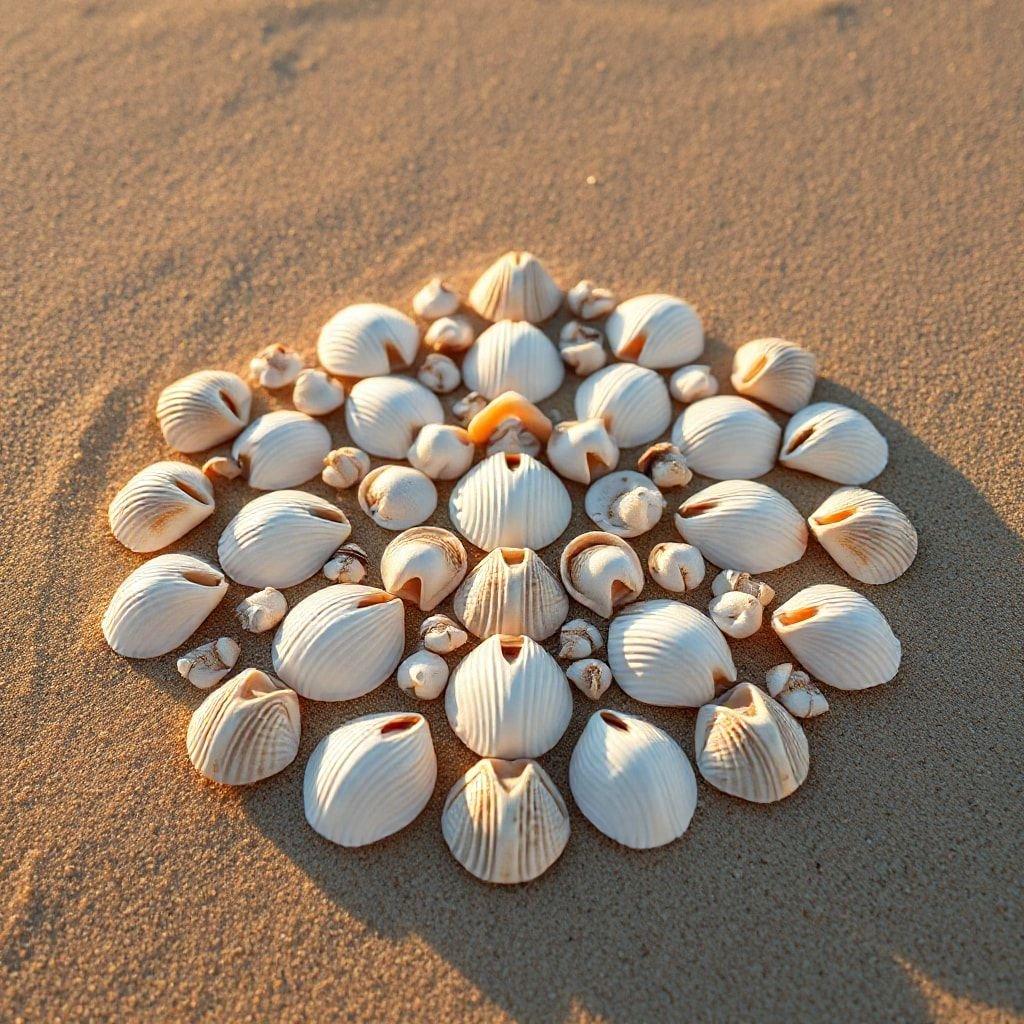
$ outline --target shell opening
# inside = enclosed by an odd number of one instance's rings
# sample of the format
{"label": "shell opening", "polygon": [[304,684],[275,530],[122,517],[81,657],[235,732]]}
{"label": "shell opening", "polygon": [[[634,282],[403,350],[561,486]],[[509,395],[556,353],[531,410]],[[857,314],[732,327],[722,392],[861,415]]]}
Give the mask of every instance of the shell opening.
{"label": "shell opening", "polygon": [[341,510],[330,507],[323,508],[317,507],[308,510],[310,516],[326,521],[338,523],[345,523],[345,517]]}
{"label": "shell opening", "polygon": [[356,605],[357,608],[363,608],[381,604],[397,599],[396,596],[388,593],[381,592],[367,595],[361,599]]}
{"label": "shell opening", "polygon": [[757,709],[751,698],[751,687],[743,686],[736,686],[726,700],[722,701],[721,706],[742,714],[753,715],[757,715]]}
{"label": "shell opening", "polygon": [[401,351],[392,339],[387,339],[384,343],[384,350],[388,360],[389,367],[389,371],[393,371],[403,369],[407,363]]}
{"label": "shell opening", "polygon": [[823,526],[832,525],[843,521],[854,515],[857,510],[855,507],[848,507],[831,514],[823,516],[815,516],[814,520],[817,525]]}
{"label": "shell opening", "polygon": [[523,640],[521,636],[515,636],[503,635],[499,638],[501,654],[508,663],[514,663],[521,654],[523,646]]}
{"label": "shell opening", "polygon": [[636,361],[639,360],[647,341],[646,333],[640,332],[633,337],[619,353],[619,359]]}
{"label": "shell opening", "polygon": [[213,587],[219,587],[223,581],[223,577],[219,574],[211,570],[194,569],[183,572],[183,578],[187,581],[200,586]]}
{"label": "shell opening", "polygon": [[818,607],[810,606],[790,611],[781,611],[776,614],[776,619],[781,625],[786,626],[794,625],[807,620],[815,616],[818,611]]}
{"label": "shell opening", "polygon": [[230,394],[224,389],[220,389],[219,396],[232,415],[238,418],[241,418],[237,405]]}
{"label": "shell opening", "polygon": [[190,498],[204,505],[211,504],[210,500],[203,494],[187,483],[181,480],[175,480],[175,486]]}
{"label": "shell opening", "polygon": [[415,604],[418,604],[422,593],[423,583],[422,579],[418,577],[414,577],[410,579],[394,592],[394,595]]}
{"label": "shell opening", "polygon": [[587,470],[591,478],[597,474],[610,468],[610,465],[596,453],[592,452],[587,452],[585,457]]}
{"label": "shell opening", "polygon": [[255,698],[274,692],[278,689],[267,674],[258,670],[251,670],[246,675],[238,691],[238,696],[243,699]]}
{"label": "shell opening", "polygon": [[814,432],[815,427],[811,425],[799,431],[791,438],[789,443],[786,447],[785,454],[791,454],[810,437]]}
{"label": "shell opening", "polygon": [[394,718],[390,720],[381,727],[380,731],[380,735],[384,735],[406,731],[416,725],[420,720],[420,716],[405,716],[407,717]]}
{"label": "shell opening", "polygon": [[520,453],[506,452],[505,455],[505,462],[508,469],[514,470],[520,467],[522,461]]}
{"label": "shell opening", "polygon": [[236,460],[240,470],[240,474],[243,478],[248,479],[251,468],[251,460],[248,453],[243,452],[239,454]]}
{"label": "shell opening", "polygon": [[611,727],[624,732],[628,732],[629,728],[627,723],[613,712],[609,711],[601,711],[599,713],[602,720]]}
{"label": "shell opening", "polygon": [[531,763],[529,759],[524,758],[510,761],[493,758],[487,761],[496,779],[503,784],[517,781],[525,772]]}
{"label": "shell opening", "polygon": [[751,366],[742,377],[742,382],[746,384],[750,383],[760,374],[767,364],[768,360],[767,355],[762,354]]}
{"label": "shell opening", "polygon": [[632,597],[633,591],[624,583],[620,579],[613,582],[610,593],[613,609],[618,607]]}
{"label": "shell opening", "polygon": [[500,556],[505,563],[510,566],[524,563],[526,559],[526,554],[523,549],[515,548],[500,548]]}
{"label": "shell opening", "polygon": [[679,509],[677,514],[683,518],[691,518],[713,509],[717,506],[717,502],[713,501],[708,501],[691,504],[685,504]]}

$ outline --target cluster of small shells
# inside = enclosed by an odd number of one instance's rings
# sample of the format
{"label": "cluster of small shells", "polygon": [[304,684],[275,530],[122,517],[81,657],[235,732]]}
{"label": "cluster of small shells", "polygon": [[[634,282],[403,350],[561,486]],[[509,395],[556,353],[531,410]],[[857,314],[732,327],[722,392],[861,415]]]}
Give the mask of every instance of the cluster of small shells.
{"label": "cluster of small shells", "polygon": [[[888,584],[908,569],[917,552],[916,529],[892,500],[863,487],[887,465],[888,443],[863,413],[831,402],[811,402],[818,367],[811,351],[774,337],[750,341],[735,351],[729,396],[703,363],[703,323],[691,304],[667,294],[647,294],[619,302],[610,290],[585,279],[564,293],[537,257],[512,251],[494,262],[463,297],[440,277],[430,280],[411,299],[417,320],[381,304],[344,307],[319,332],[316,368],[286,344],[269,344],[250,361],[251,380],[265,389],[291,389],[293,407],[251,417],[251,385],[233,372],[206,369],[173,382],[160,394],[155,412],[166,442],[176,453],[208,453],[202,466],[165,459],[139,471],[108,506],[111,534],[131,552],[150,554],[175,543],[215,513],[216,488],[247,485],[257,491],[219,535],[216,564],[187,552],[158,554],[135,569],[112,595],[101,625],[110,648],[128,658],[158,658],[187,643],[234,584],[253,589],[235,607],[240,630],[270,638],[268,666],[233,673],[242,649],[234,637],[213,637],[177,657],[178,672],[208,694],[192,715],[184,744],[195,770],[219,784],[247,786],[282,771],[300,750],[301,700],[353,701],[392,678],[407,700],[443,699],[451,730],[480,760],[454,784],[444,803],[440,830],[454,857],[470,874],[491,883],[521,883],[541,875],[559,858],[570,837],[567,802],[538,760],[560,742],[571,721],[574,688],[600,702],[613,682],[639,703],[697,710],[693,750],[699,775],[721,792],[752,802],[780,801],[804,783],[811,759],[802,721],[830,708],[817,683],[851,691],[886,683],[899,671],[901,645],[875,604],[847,585],[821,582],[789,596],[769,615],[772,628],[793,658],[769,669],[763,688],[739,678],[728,641],[755,636],[777,594],[760,576],[798,561],[812,533],[840,570],[863,585]],[[427,718],[408,710],[351,719],[321,740],[306,764],[302,799],[311,828],[347,848],[375,842],[411,824],[433,796],[438,768]],[[696,773],[676,739],[640,716],[605,707],[592,713],[571,755],[568,786],[583,816],[612,840],[638,850],[669,843],[687,831],[697,805]],[[339,494],[354,488],[363,515],[355,534],[375,526],[394,533],[376,568],[381,587],[366,583],[375,570],[338,504],[296,488],[316,477]],[[755,480],[778,464],[841,484],[807,519],[782,494]],[[575,504],[563,480],[586,488],[582,504],[595,529],[564,540],[548,564],[538,553],[563,537]],[[670,504],[680,541],[657,543],[643,564],[631,542],[660,523]],[[560,388],[567,368],[579,378],[572,420],[538,406]],[[291,605],[282,592],[320,573],[330,583]],[[446,507],[452,529],[424,524],[439,506],[438,482],[450,482]],[[685,601],[707,576],[712,582],[707,614]],[[565,303],[572,316],[552,340],[541,328]],[[406,656],[406,614],[419,611],[418,648]],[[340,446],[320,418],[342,414],[348,443]],[[714,481],[676,499],[696,474]],[[640,601],[648,577],[666,596]]]}

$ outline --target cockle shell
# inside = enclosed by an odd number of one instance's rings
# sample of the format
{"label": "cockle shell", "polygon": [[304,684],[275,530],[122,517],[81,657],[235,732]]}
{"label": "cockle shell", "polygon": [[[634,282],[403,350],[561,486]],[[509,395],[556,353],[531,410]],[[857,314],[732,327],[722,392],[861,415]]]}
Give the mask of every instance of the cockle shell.
{"label": "cockle shell", "polygon": [[102,618],[102,628],[106,641],[115,652],[128,658],[152,658],[169,652],[189,638],[219,603],[228,589],[228,583],[223,573],[207,561],[188,553],[174,553],[157,556],[137,567],[119,586],[113,595]]}
{"label": "cockle shell", "polygon": [[691,481],[693,474],[683,456],[675,445],[662,441],[650,447],[639,457],[637,464],[640,471],[651,478],[659,489],[668,489],[685,486]]}
{"label": "cockle shell", "polygon": [[618,359],[653,369],[677,367],[700,356],[704,346],[704,334],[700,317],[688,303],[668,295],[652,294],[638,296],[621,302],[607,320],[605,328],[611,349]]}
{"label": "cockle shell", "polygon": [[698,707],[713,698],[718,687],[736,681],[736,670],[729,648],[722,635],[709,618],[695,609],[676,600],[658,599],[632,604],[612,620],[608,638],[609,663],[616,681],[629,696],[645,703],[673,707]]}
{"label": "cockle shell", "polygon": [[493,439],[495,431],[513,421],[519,423],[526,430],[541,441],[547,441],[551,434],[553,427],[550,419],[533,403],[517,392],[513,391],[506,391],[494,398],[473,415],[467,425],[466,431],[472,441],[478,445],[482,445]]}
{"label": "cockle shell", "polygon": [[396,681],[402,691],[418,699],[425,700],[437,699],[443,691],[449,677],[449,668],[444,659],[437,654],[425,649],[415,652],[401,662],[396,673]]}
{"label": "cockle shell", "polygon": [[435,510],[437,503],[437,490],[432,480],[419,470],[409,467],[393,465],[384,465],[370,471],[361,482],[358,491],[358,500],[361,508],[377,525],[392,531],[406,530],[426,520]]}
{"label": "cockle shell", "polygon": [[464,645],[468,640],[468,633],[460,626],[447,616],[442,614],[437,614],[426,617],[421,623],[419,634],[423,645],[426,650],[439,654],[446,654],[451,653]]}
{"label": "cockle shell", "polygon": [[278,675],[301,695],[311,699],[333,701],[354,699],[370,692],[390,676],[400,661],[404,645],[404,605],[401,599],[376,588],[357,584],[333,584],[308,596],[292,608],[276,632],[272,645],[273,666]]}
{"label": "cockle shell", "polygon": [[190,374],[165,387],[158,398],[156,413],[161,430],[168,445],[176,451],[190,453],[206,450],[233,438],[248,422],[251,403],[251,393],[248,384],[235,374],[225,371],[205,370]]}
{"label": "cockle shell", "polygon": [[717,394],[719,389],[718,381],[712,374],[709,366],[701,364],[693,364],[679,368],[671,375],[668,386],[671,397],[683,404],[688,404]]}
{"label": "cockle shell", "polygon": [[518,321],[502,320],[485,330],[467,352],[462,367],[463,376],[468,387],[492,399],[505,391],[515,391],[534,403],[553,394],[561,384],[564,376],[563,363],[555,347],[542,331],[528,323]]}
{"label": "cockle shell", "polygon": [[611,435],[620,447],[628,448],[651,442],[668,428],[672,413],[671,401],[663,378],[652,370],[633,364],[619,363],[608,366],[586,378],[576,391],[574,402],[576,417],[582,420],[597,418],[603,419]]}
{"label": "cockle shell", "polygon": [[705,566],[703,558],[698,548],[688,544],[669,542],[664,542],[656,545],[651,551],[648,558],[648,568],[653,581],[668,591],[682,593],[696,589],[705,577]]}
{"label": "cockle shell", "polygon": [[768,670],[766,674],[766,683],[770,695],[781,703],[794,717],[801,718],[815,717],[829,711],[828,701],[806,672],[795,670],[792,663],[782,663]]}
{"label": "cockle shell", "polygon": [[460,303],[459,295],[453,288],[439,277],[434,277],[429,281],[417,292],[412,301],[413,309],[417,316],[430,321],[449,316],[458,310]]}
{"label": "cockle shell", "polygon": [[186,746],[189,758],[196,770],[214,782],[234,786],[251,784],[280,772],[295,759],[299,747],[301,728],[299,701],[294,692],[266,673],[250,667],[208,695],[191,716],[186,737]]}
{"label": "cockle shell", "polygon": [[117,492],[108,509],[108,519],[112,535],[129,550],[140,553],[158,550],[176,541],[212,514],[215,507],[214,490],[206,476],[196,467],[184,462],[162,461],[149,466],[138,472]]}
{"label": "cockle shell", "polygon": [[844,487],[835,491],[808,518],[809,527],[824,548],[847,573],[862,583],[881,584],[893,581],[907,570],[916,556],[918,545],[917,533],[907,516],[893,502],[879,494],[859,487]]}
{"label": "cockle shell", "polygon": [[299,375],[303,367],[303,360],[300,354],[288,346],[278,343],[274,343],[264,348],[250,361],[249,368],[252,375],[263,388],[276,389],[292,384]]}
{"label": "cockle shell", "polygon": [[897,674],[901,658],[901,645],[881,612],[865,597],[843,586],[820,584],[803,589],[780,606],[772,616],[772,627],[797,660],[816,678],[837,689],[858,690],[886,683]]}
{"label": "cockle shell", "polygon": [[297,410],[311,416],[324,416],[336,410],[344,403],[345,391],[342,385],[320,369],[304,369],[298,376],[295,382],[292,399]]}
{"label": "cockle shell", "polygon": [[666,506],[666,501],[660,490],[644,474],[628,471],[619,471],[603,476],[590,486],[585,496],[585,509],[588,516],[601,530],[626,538],[633,538],[649,531],[659,522]]}
{"label": "cockle shell", "polygon": [[581,619],[575,619],[564,624],[560,632],[560,647],[558,658],[568,660],[576,660],[588,658],[603,646],[603,639],[600,632],[596,626]]}
{"label": "cockle shell", "polygon": [[774,465],[782,430],[766,411],[746,399],[729,395],[720,395],[694,402],[683,411],[673,428],[672,439],[694,472],[716,479],[751,479],[767,473]]}
{"label": "cockle shell", "polygon": [[488,405],[488,398],[475,391],[471,391],[453,403],[452,408],[452,414],[463,424],[467,426],[473,417]]}
{"label": "cockle shell", "polygon": [[817,363],[814,354],[792,342],[776,338],[765,338],[751,341],[741,346],[734,355],[731,382],[735,390],[740,394],[763,401],[788,413],[794,413],[809,403],[816,379]]}
{"label": "cockle shell", "polygon": [[617,300],[614,294],[607,288],[598,287],[593,281],[586,279],[579,282],[568,291],[566,298],[567,304],[573,315],[585,320],[597,319],[611,312],[617,304]]}
{"label": "cockle shell", "polygon": [[540,641],[552,635],[564,621],[568,612],[568,598],[559,580],[533,550],[499,547],[490,552],[476,567],[456,593],[453,606],[455,613],[475,636],[484,637],[496,634],[526,635]]}
{"label": "cockle shell", "polygon": [[217,479],[232,480],[241,476],[242,469],[234,459],[226,456],[215,456],[208,459],[203,463],[202,472],[211,481]]}
{"label": "cockle shell", "polygon": [[259,490],[273,490],[296,486],[318,475],[331,448],[331,438],[326,426],[300,411],[281,410],[263,414],[252,422],[234,441],[231,452],[232,458],[239,464],[250,486]]}
{"label": "cockle shell", "polygon": [[751,573],[771,571],[796,561],[803,556],[807,542],[807,527],[801,515],[787,499],[766,485],[754,481],[730,480],[711,485],[686,499],[675,514],[675,524],[683,539],[700,549],[705,558],[715,565],[732,567],[740,571]]}
{"label": "cockle shell", "polygon": [[476,454],[476,448],[465,429],[450,424],[428,424],[421,428],[406,455],[412,466],[434,480],[452,480],[462,476],[472,464]]}
{"label": "cockle shell", "polygon": [[421,526],[406,530],[393,539],[384,550],[381,560],[380,570],[384,588],[390,593],[414,604],[422,611],[430,611],[455,590],[466,575],[468,559],[465,547],[455,534],[443,527]]}
{"label": "cockle shell", "polygon": [[767,803],[781,800],[795,791],[805,781],[809,767],[809,752],[806,737],[799,725],[782,706],[757,687],[741,682],[713,702],[705,705],[698,711],[695,737],[696,759],[700,773],[709,783],[723,792],[752,802]]}
{"label": "cockle shell", "polygon": [[612,673],[610,667],[605,663],[595,658],[583,658],[575,661],[566,668],[566,678],[591,700],[598,700],[610,687],[612,680]]}
{"label": "cockle shell", "polygon": [[562,292],[538,258],[531,253],[523,251],[511,251],[498,258],[480,277],[469,292],[469,305],[482,317],[491,321],[511,320],[538,323],[550,318],[562,304]]}
{"label": "cockle shell", "polygon": [[419,330],[412,320],[396,310],[381,304],[365,303],[345,307],[333,316],[321,329],[317,345],[318,360],[328,372],[336,376],[362,378],[379,376],[409,366],[415,358],[419,345]]}
{"label": "cockle shell", "polygon": [[565,364],[574,370],[578,376],[585,377],[602,368],[607,363],[607,355],[603,342],[604,336],[598,328],[575,321],[571,321],[564,325],[560,333],[558,347],[560,356]]}
{"label": "cockle shell", "polygon": [[321,478],[326,484],[339,490],[346,489],[361,481],[370,470],[370,460],[366,453],[355,447],[343,447],[331,451],[324,457]]}
{"label": "cockle shell", "polygon": [[240,647],[237,642],[228,637],[222,637],[216,640],[208,642],[188,652],[176,661],[177,672],[199,689],[208,689],[222,680],[230,671],[239,657]]}
{"label": "cockle shell", "polygon": [[323,574],[329,581],[341,583],[359,583],[367,576],[368,558],[366,551],[358,544],[350,543],[341,545],[323,566]]}
{"label": "cockle shell", "polygon": [[570,596],[604,618],[610,618],[616,609],[636,599],[644,587],[644,575],[638,556],[630,544],[611,533],[592,531],[578,536],[568,543],[562,553],[560,563],[561,578]]}
{"label": "cockle shell", "polygon": [[602,419],[595,418],[587,420],[567,420],[560,423],[554,428],[548,441],[547,454],[549,463],[564,478],[586,484],[613,470],[618,463],[620,454],[619,448],[609,433]]}
{"label": "cockle shell", "polygon": [[726,635],[736,639],[743,639],[752,636],[761,628],[763,617],[763,606],[756,596],[740,591],[728,591],[712,598],[708,606],[708,612],[715,625]]}
{"label": "cockle shell", "polygon": [[801,470],[842,484],[859,485],[868,482],[885,468],[888,460],[888,446],[886,440],[865,416],[856,410],[835,403],[819,402],[805,407],[790,418],[784,433],[778,461],[787,468]]}
{"label": "cockle shell", "polygon": [[328,734],[315,749],[306,766],[303,789],[305,816],[312,828],[323,837],[344,847],[358,847],[381,840],[410,824],[428,804],[436,782],[437,764],[428,724],[420,714],[387,712],[356,718]]}
{"label": "cockle shell", "polygon": [[453,730],[466,746],[481,756],[508,758],[540,756],[556,744],[568,726],[572,710],[572,700],[565,676],[552,657],[530,637],[498,635],[485,640],[459,663],[451,676],[446,695],[446,713]]}
{"label": "cockle shell", "polygon": [[284,617],[287,611],[287,601],[282,593],[270,586],[246,597],[235,607],[235,615],[244,630],[256,634],[265,632],[276,627]]}
{"label": "cockle shell", "polygon": [[487,758],[480,761],[455,783],[447,796],[442,814],[442,833],[454,858],[477,879],[494,884],[520,884],[540,876],[558,859],[567,844],[570,832],[569,814],[564,800],[549,776],[536,761],[525,759],[511,761]]}
{"label": "cockle shell", "polygon": [[461,383],[461,373],[457,364],[448,356],[442,353],[432,352],[426,356],[417,373],[417,378],[419,382],[436,394],[447,394],[457,389]]}
{"label": "cockle shell", "polygon": [[775,599],[775,590],[767,584],[751,577],[750,573],[731,569],[725,569],[716,576],[712,583],[712,592],[715,597],[721,596],[731,591],[737,591],[755,597],[762,607],[767,607]]}
{"label": "cockle shell", "polygon": [[421,428],[428,423],[441,424],[444,419],[443,409],[436,396],[421,384],[408,378],[395,377],[373,377],[360,381],[352,388],[345,406],[346,425],[353,442],[370,454],[389,459],[404,459],[410,446]]}
{"label": "cockle shell", "polygon": [[463,352],[472,345],[475,337],[472,325],[464,317],[442,317],[431,324],[424,337],[424,345],[431,350],[448,354]]}
{"label": "cockle shell", "polygon": [[681,836],[689,826],[697,803],[696,781],[692,767],[680,747],[667,733],[640,717],[616,711],[600,710],[591,716],[573,751],[569,771],[570,788],[581,811],[600,832],[623,845],[636,849],[648,849],[667,844]]}

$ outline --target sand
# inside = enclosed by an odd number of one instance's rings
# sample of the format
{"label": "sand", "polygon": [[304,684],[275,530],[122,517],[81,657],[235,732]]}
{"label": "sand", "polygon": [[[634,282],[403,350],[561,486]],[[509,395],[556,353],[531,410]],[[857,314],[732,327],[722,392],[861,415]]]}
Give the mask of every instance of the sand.
{"label": "sand", "polygon": [[[814,0],[397,4],[341,2],[89,2],[3,5],[0,146],[3,552],[0,758],[0,1018],[5,1020],[350,1021],[997,1021],[1024,1016],[1021,884],[1022,399],[1021,8],[1008,2],[838,3]],[[97,622],[114,587],[139,561],[107,535],[105,504],[130,473],[167,453],[151,413],[161,386],[204,365],[239,369],[262,344],[281,339],[312,353],[318,326],[343,303],[371,298],[405,307],[423,278],[440,270],[464,287],[497,254],[513,245],[540,252],[566,286],[586,274],[626,295],[661,289],[693,300],[708,326],[707,358],[724,381],[733,348],[752,337],[778,334],[812,345],[822,362],[818,396],[863,409],[890,439],[891,464],[876,482],[918,525],[922,554],[902,580],[869,591],[904,641],[904,666],[893,684],[863,694],[832,694],[832,712],[808,726],[813,768],[800,792],[774,807],[751,807],[702,785],[694,825],[679,843],[640,855],[603,839],[575,809],[565,856],[538,883],[507,891],[479,885],[450,859],[437,823],[445,791],[471,761],[434,704],[426,708],[442,765],[434,800],[413,826],[380,845],[349,853],[319,840],[304,823],[299,789],[306,756],[327,731],[358,713],[411,706],[391,682],[351,705],[303,704],[303,745],[296,763],[269,783],[235,793],[200,781],[183,753],[185,723],[202,696],[175,674],[172,657],[128,663],[106,649]],[[800,564],[770,577],[780,593],[843,576],[816,545]],[[769,631],[734,646],[741,677],[754,680],[785,654]],[[249,492],[231,484],[207,527],[177,546],[212,553],[218,531]],[[543,763],[565,792],[569,752],[592,707],[578,694],[571,729]],[[831,488],[803,474],[770,473],[806,515]],[[653,709],[647,713],[691,749],[694,713]],[[344,497],[358,539],[378,553],[384,540]],[[236,586],[200,635],[231,631]],[[246,638],[242,663],[267,666],[267,638]],[[674,532],[667,521],[638,545],[642,553]],[[572,383],[547,406],[570,410]],[[607,705],[640,710],[613,687]],[[327,421],[341,443],[342,416]]]}

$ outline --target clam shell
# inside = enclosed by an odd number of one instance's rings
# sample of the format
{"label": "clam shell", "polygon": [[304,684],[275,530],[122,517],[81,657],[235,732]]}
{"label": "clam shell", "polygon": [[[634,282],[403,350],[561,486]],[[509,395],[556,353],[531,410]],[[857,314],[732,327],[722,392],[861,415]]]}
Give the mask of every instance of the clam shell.
{"label": "clam shell", "polygon": [[578,536],[568,543],[561,554],[560,574],[569,596],[604,618],[610,618],[616,609],[636,599],[644,587],[644,576],[642,566],[632,546],[617,536],[606,532],[592,531]]}
{"label": "clam shell", "polygon": [[868,482],[885,468],[888,460],[888,446],[886,440],[865,416],[856,410],[835,403],[819,402],[805,407],[790,418],[784,433],[778,461],[787,468],[801,470],[842,484],[859,485]]}
{"label": "clam shell", "polygon": [[620,447],[627,448],[649,443],[665,432],[669,425],[672,413],[671,401],[663,378],[652,370],[634,364],[620,363],[606,367],[586,378],[576,391],[574,402],[576,418],[582,420],[600,418],[604,420],[610,434]]}
{"label": "clam shell", "polygon": [[345,406],[346,425],[354,444],[373,455],[391,459],[404,459],[419,430],[427,423],[441,424],[444,419],[443,409],[436,396],[421,384],[406,377],[373,377],[360,381],[352,388]]}
{"label": "clam shell", "polygon": [[659,489],[643,474],[629,470],[616,472],[603,476],[590,486],[585,497],[585,509],[588,516],[601,530],[626,538],[633,538],[649,531],[659,522],[666,506],[666,500]]}
{"label": "clam shell", "polygon": [[731,383],[738,393],[763,401],[788,413],[794,413],[809,403],[816,380],[817,362],[814,354],[792,342],[775,338],[753,340],[741,346],[735,353]]}
{"label": "clam shell", "polygon": [[240,647],[237,642],[228,637],[222,637],[201,645],[177,659],[176,666],[178,673],[199,689],[208,689],[222,680],[232,669],[240,654]]}
{"label": "clam shell", "polygon": [[648,556],[648,568],[653,581],[668,591],[682,593],[696,589],[704,579],[706,569],[703,557],[697,548],[688,544],[669,542],[656,544]]}
{"label": "clam shell", "polygon": [[426,700],[436,699],[443,691],[449,677],[449,668],[444,659],[439,655],[428,650],[421,650],[415,652],[400,663],[396,675],[396,681],[402,691],[417,699]]}
{"label": "clam shell", "polygon": [[692,471],[716,479],[749,479],[763,475],[773,468],[782,431],[767,412],[747,399],[728,395],[720,395],[694,402],[683,411],[673,428],[672,438]]}
{"label": "clam shell", "polygon": [[766,674],[766,684],[770,695],[781,703],[791,715],[797,718],[811,718],[829,711],[829,703],[820,690],[811,680],[806,672],[795,670],[792,663],[782,663],[768,670]]}
{"label": "clam shell", "polygon": [[452,480],[462,476],[472,464],[476,453],[476,448],[468,434],[463,428],[447,424],[428,424],[421,428],[407,453],[408,460],[412,466],[434,480]]}
{"label": "clam shell", "polygon": [[620,454],[619,448],[609,433],[602,419],[596,418],[582,421],[570,420],[561,422],[553,429],[547,445],[547,458],[552,467],[563,477],[580,483],[589,484],[600,476],[613,470],[618,463]]}
{"label": "clam shell", "polygon": [[345,307],[333,316],[321,329],[317,345],[317,355],[320,362],[328,372],[337,376],[362,378],[386,375],[394,369],[405,368],[413,362],[419,346],[419,330],[412,320],[395,309],[377,303],[365,303]]}
{"label": "clam shell", "polygon": [[668,388],[672,398],[683,404],[688,404],[717,394],[719,389],[718,381],[712,374],[709,366],[701,364],[693,364],[676,369],[670,377]]}
{"label": "clam shell", "polygon": [[699,316],[689,304],[675,297],[659,294],[636,296],[619,304],[609,317],[605,327],[610,346],[618,359],[654,369],[677,367],[696,359],[703,352],[704,342],[703,327]]}
{"label": "clam shell", "polygon": [[460,303],[460,297],[455,289],[439,277],[434,277],[423,286],[414,296],[412,302],[413,309],[416,315],[431,321],[450,316],[458,310]]}
{"label": "clam shell", "polygon": [[271,490],[293,487],[319,475],[323,467],[325,458],[331,450],[331,439],[327,428],[320,422],[301,412],[281,410],[264,414],[252,422],[234,442],[231,452],[232,457],[241,466],[250,486],[259,490]]}
{"label": "clam shell", "polygon": [[156,415],[166,442],[177,451],[187,453],[203,451],[229,440],[239,433],[248,421],[251,402],[251,393],[248,385],[234,373],[216,370],[203,370],[179,379],[164,389],[157,400]]}
{"label": "clam shell", "polygon": [[423,522],[433,513],[437,505],[437,490],[432,480],[419,470],[404,466],[384,465],[370,471],[361,482],[358,491],[358,500],[361,508],[378,525],[387,530],[396,531],[406,530]]}
{"label": "clam shell", "polygon": [[468,563],[466,550],[459,538],[449,530],[437,527],[427,526],[407,529],[392,540],[385,549],[381,559],[380,570],[384,588],[390,593],[414,604],[422,611],[430,611],[455,590],[466,574]]}
{"label": "clam shell", "polygon": [[517,392],[533,403],[546,398],[560,388],[564,375],[564,366],[556,348],[542,331],[528,323],[502,320],[485,330],[467,352],[463,362],[462,371],[466,386],[492,399],[507,391]]}
{"label": "clam shell", "polygon": [[297,410],[311,416],[319,416],[326,415],[341,407],[345,398],[345,391],[341,384],[319,369],[304,369],[299,374],[295,382],[292,399]]}
{"label": "clam shell", "polygon": [[593,658],[584,658],[572,662],[566,669],[566,678],[591,700],[598,700],[609,688],[613,679],[610,667],[604,662]]}
{"label": "clam shell", "polygon": [[469,294],[469,305],[483,318],[493,321],[508,320],[538,323],[550,318],[561,306],[562,292],[538,258],[531,253],[523,251],[509,251],[499,258],[476,281]]}

